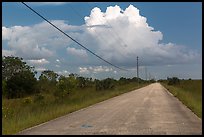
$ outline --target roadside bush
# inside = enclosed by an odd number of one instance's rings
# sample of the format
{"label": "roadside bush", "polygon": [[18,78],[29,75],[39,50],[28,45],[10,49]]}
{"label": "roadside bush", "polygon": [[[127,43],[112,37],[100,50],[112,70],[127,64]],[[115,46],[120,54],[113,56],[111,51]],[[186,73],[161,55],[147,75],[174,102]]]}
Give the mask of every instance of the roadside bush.
{"label": "roadside bush", "polygon": [[180,80],[176,77],[171,77],[173,78],[167,78],[168,82],[168,85],[175,85],[180,84]]}
{"label": "roadside bush", "polygon": [[25,104],[30,104],[34,101],[30,98],[32,97],[28,97],[24,98],[22,103]]}
{"label": "roadside bush", "polygon": [[14,110],[11,108],[6,107],[2,107],[2,118],[9,118],[13,117],[14,113]]}
{"label": "roadside bush", "polygon": [[25,72],[18,73],[11,77],[7,82],[7,98],[17,98],[24,97],[26,95],[30,95],[34,93],[35,91],[36,78],[35,78],[33,73],[28,71],[23,71]]}
{"label": "roadside bush", "polygon": [[45,97],[41,94],[36,94],[34,97],[34,102],[42,102],[43,101]]}
{"label": "roadside bush", "polygon": [[56,86],[57,86],[57,88],[53,94],[55,97],[63,98],[65,96],[70,94],[77,86],[77,81],[74,76],[64,77],[66,76],[60,76],[59,81]]}
{"label": "roadside bush", "polygon": [[57,90],[52,94],[56,97],[54,98],[62,98],[68,94],[69,93],[65,90],[64,90],[60,89],[62,90],[59,89]]}
{"label": "roadside bush", "polygon": [[2,96],[6,96],[7,92],[7,84],[5,80],[2,80]]}
{"label": "roadside bush", "polygon": [[116,81],[114,79],[108,78],[101,81],[97,80],[95,82],[95,86],[96,90],[101,90],[114,89],[115,87],[115,83]]}
{"label": "roadside bush", "polygon": [[2,78],[3,90],[4,90],[3,93],[7,95],[5,96],[9,99],[12,98],[16,98],[23,97],[27,95],[33,94],[35,91],[35,87],[36,81],[37,81],[35,77],[36,71],[34,71],[34,67],[31,67],[24,62],[22,58],[15,57],[11,56],[6,56],[8,57],[3,56],[5,57],[2,57]]}

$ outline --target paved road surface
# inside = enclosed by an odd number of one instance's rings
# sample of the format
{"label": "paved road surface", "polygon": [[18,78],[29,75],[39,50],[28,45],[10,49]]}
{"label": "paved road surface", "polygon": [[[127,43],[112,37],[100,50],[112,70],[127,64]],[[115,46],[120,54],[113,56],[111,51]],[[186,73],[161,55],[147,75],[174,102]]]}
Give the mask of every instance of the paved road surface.
{"label": "paved road surface", "polygon": [[155,83],[150,85],[134,91],[130,92],[124,94],[110,99],[99,103],[84,109],[71,113],[67,115],[31,128],[30,128],[19,133],[18,134],[59,134],[141,134],[183,134],[202,134],[202,120],[200,119],[186,107],[177,99],[174,97],[158,83]]}

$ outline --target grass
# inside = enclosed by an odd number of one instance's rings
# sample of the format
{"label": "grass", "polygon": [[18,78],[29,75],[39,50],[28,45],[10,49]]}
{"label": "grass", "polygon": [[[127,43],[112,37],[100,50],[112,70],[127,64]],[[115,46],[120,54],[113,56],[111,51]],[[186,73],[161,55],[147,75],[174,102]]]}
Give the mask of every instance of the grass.
{"label": "grass", "polygon": [[13,134],[17,133],[22,130],[39,124],[64,115],[99,102],[127,92],[148,85],[149,84],[142,84],[141,83],[139,87],[137,87],[137,83],[129,83],[129,84],[117,86],[114,90],[95,91],[94,87],[81,90],[77,90],[62,99],[56,100],[54,96],[51,94],[44,94],[44,99],[40,101],[36,102],[32,101],[34,100],[34,96],[29,97],[21,99],[2,99],[2,134],[6,135],[7,134]]}
{"label": "grass", "polygon": [[184,104],[196,114],[196,115],[202,119],[202,80],[181,80],[179,85],[168,85],[167,82],[162,82],[161,84],[167,89],[176,97]]}

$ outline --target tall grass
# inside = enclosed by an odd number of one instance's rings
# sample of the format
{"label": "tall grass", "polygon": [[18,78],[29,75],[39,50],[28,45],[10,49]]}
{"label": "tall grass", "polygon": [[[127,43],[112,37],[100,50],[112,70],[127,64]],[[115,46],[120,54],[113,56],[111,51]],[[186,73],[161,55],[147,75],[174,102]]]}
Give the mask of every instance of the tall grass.
{"label": "tall grass", "polygon": [[3,99],[2,110],[3,113],[2,118],[2,134],[14,134],[24,129],[50,120],[69,113],[80,109],[102,101],[107,99],[121,94],[147,85],[148,84],[141,84],[138,88],[136,83],[133,82],[125,85],[121,85],[112,90],[96,91],[95,91],[94,87],[81,90],[77,90],[66,96],[62,99],[56,100],[56,98],[51,94],[44,94],[44,99],[40,101],[36,102],[34,102],[34,96],[29,97],[22,99],[14,99],[6,100],[8,99]]}
{"label": "tall grass", "polygon": [[182,80],[181,79],[180,84],[176,85],[168,85],[167,82],[162,82],[161,84],[165,87],[176,97],[184,104],[195,113],[198,117],[202,118],[202,80]]}

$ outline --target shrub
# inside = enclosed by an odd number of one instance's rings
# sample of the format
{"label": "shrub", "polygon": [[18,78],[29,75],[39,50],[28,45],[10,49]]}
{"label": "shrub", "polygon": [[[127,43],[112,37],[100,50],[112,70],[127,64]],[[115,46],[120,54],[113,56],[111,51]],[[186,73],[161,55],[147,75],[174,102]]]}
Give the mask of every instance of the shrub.
{"label": "shrub", "polygon": [[110,78],[108,78],[101,81],[97,80],[96,79],[95,84],[96,90],[100,90],[113,89],[115,88],[115,80]]}
{"label": "shrub", "polygon": [[5,80],[2,80],[2,95],[5,96],[6,96],[7,92],[7,84]]}
{"label": "shrub", "polygon": [[36,94],[34,97],[34,102],[42,102],[43,101],[45,97],[41,94]]}
{"label": "shrub", "polygon": [[180,84],[180,80],[176,77],[172,77],[174,78],[167,78],[168,82],[168,85],[175,85]]}
{"label": "shrub", "polygon": [[25,104],[30,104],[34,101],[30,98],[32,97],[28,97],[24,98],[22,103]]}
{"label": "shrub", "polygon": [[13,117],[14,113],[14,110],[11,108],[6,107],[2,107],[2,118],[9,118]]}

